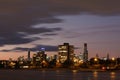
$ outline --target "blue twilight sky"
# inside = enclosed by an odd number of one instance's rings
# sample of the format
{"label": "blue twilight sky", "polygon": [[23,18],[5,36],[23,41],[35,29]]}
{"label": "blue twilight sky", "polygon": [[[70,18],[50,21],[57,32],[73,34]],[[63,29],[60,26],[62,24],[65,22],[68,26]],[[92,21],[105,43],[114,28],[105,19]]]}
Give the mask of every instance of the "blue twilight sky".
{"label": "blue twilight sky", "polygon": [[7,59],[10,57],[14,59],[15,59],[19,56],[23,55],[26,57],[28,49],[31,49],[31,53],[36,53],[40,48],[45,47],[48,55],[55,54],[57,54],[57,46],[62,44],[65,42],[67,42],[76,47],[75,51],[76,55],[83,52],[83,45],[84,43],[88,43],[89,58],[95,56],[97,53],[100,57],[104,57],[109,53],[111,57],[119,57],[120,55],[120,36],[119,38],[120,30],[120,4],[119,6],[120,1],[118,0],[68,0],[70,1],[64,0],[12,0],[1,0],[0,3],[0,56],[1,54],[0,59]]}

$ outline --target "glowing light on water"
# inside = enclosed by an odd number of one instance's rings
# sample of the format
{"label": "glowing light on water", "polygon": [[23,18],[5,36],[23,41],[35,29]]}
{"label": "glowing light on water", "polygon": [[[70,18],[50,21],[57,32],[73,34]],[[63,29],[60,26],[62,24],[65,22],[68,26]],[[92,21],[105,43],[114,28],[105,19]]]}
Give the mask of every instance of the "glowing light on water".
{"label": "glowing light on water", "polygon": [[72,70],[74,74],[75,72],[76,74],[77,70]]}
{"label": "glowing light on water", "polygon": [[98,80],[98,73],[99,72],[95,71],[93,73],[94,80]]}
{"label": "glowing light on water", "polygon": [[116,73],[115,72],[111,72],[110,74],[111,80],[115,80],[115,77]]}

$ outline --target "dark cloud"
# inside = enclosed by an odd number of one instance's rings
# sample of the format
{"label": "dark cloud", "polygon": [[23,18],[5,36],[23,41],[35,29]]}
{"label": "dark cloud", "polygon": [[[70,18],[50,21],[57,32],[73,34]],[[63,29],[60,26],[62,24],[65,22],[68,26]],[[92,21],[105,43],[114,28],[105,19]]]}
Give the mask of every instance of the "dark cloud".
{"label": "dark cloud", "polygon": [[[37,45],[37,46],[30,48],[18,47],[14,48],[14,49],[9,50],[5,49],[0,51],[4,52],[15,51],[19,51],[17,52],[22,51],[29,51],[27,50],[34,51],[40,51],[42,49],[40,48],[45,48],[45,51],[58,51],[58,46],[46,45]],[[80,49],[82,47],[74,47],[74,49]]]}
{"label": "dark cloud", "polygon": [[29,50],[33,51],[37,51],[37,49],[33,48],[26,48],[20,47],[16,47],[16,48],[9,50],[5,49],[0,51],[3,52],[8,52],[12,51],[17,52],[26,51],[27,52]]}
{"label": "dark cloud", "polygon": [[24,38],[17,36],[19,37],[14,36],[14,37],[2,39],[0,41],[0,45],[8,45],[12,44],[10,45],[15,44],[22,44],[31,42],[37,39],[33,38],[31,39],[27,38],[29,39],[25,38]]}
{"label": "dark cloud", "polygon": [[[38,38],[23,38],[26,37],[28,35],[32,35],[40,33],[52,32],[61,30],[61,28],[47,28],[41,27],[43,28],[38,28],[30,27],[33,25],[39,23],[58,23],[63,21],[60,19],[58,19],[54,16],[61,15],[66,15],[73,14],[86,13],[102,15],[113,15],[120,14],[120,4],[119,6],[120,1],[118,0],[96,0],[68,0],[33,0],[0,0],[0,45],[11,44],[20,44],[29,43],[37,39]],[[27,35],[23,34],[24,35],[19,35],[18,32],[22,32],[27,33]]]}
{"label": "dark cloud", "polygon": [[9,30],[6,32],[1,31],[0,34],[0,38],[1,36],[0,41],[0,45],[2,45],[0,46],[5,45],[20,44],[29,43],[33,41],[38,40],[38,39],[41,40],[42,38],[33,37],[31,38],[24,38],[27,37],[29,35],[41,33],[52,32],[50,33],[61,30],[61,28],[50,28],[42,27],[40,28],[25,28],[27,29],[23,28],[26,30],[22,30],[25,32],[18,32],[15,30],[16,31]]}
{"label": "dark cloud", "polygon": [[58,51],[58,46],[45,45],[37,45],[35,48],[38,50],[42,49],[40,48],[45,48],[46,51]]}
{"label": "dark cloud", "polygon": [[15,51],[29,51],[27,50],[34,51],[38,51],[42,48],[45,48],[45,51],[58,51],[58,47],[57,46],[45,45],[37,45],[36,47],[30,48],[18,47],[14,48],[14,49],[9,50],[5,49],[0,51],[4,52]]}
{"label": "dark cloud", "polygon": [[56,33],[45,33],[47,34],[43,34],[43,36],[53,36],[58,34]]}
{"label": "dark cloud", "polygon": [[8,52],[12,50],[8,50],[4,49],[5,50],[1,50],[1,52]]}

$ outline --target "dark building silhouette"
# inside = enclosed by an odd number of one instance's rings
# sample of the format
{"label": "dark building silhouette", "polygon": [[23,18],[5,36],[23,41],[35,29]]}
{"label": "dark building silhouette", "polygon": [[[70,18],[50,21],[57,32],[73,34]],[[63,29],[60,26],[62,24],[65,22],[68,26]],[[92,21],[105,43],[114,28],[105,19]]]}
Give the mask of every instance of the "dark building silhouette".
{"label": "dark building silhouette", "polygon": [[87,47],[87,43],[84,43],[84,48],[83,57],[83,61],[86,62],[88,61],[88,52]]}
{"label": "dark building silhouette", "polygon": [[28,60],[29,62],[31,58],[30,57],[30,50],[28,50]]}
{"label": "dark building silhouette", "polygon": [[107,60],[109,60],[109,53],[107,53]]}

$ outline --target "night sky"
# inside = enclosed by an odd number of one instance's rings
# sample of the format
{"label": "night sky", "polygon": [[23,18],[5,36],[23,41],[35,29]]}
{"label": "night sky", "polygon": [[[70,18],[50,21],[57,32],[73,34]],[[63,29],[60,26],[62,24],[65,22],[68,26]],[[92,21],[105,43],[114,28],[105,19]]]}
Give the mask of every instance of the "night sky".
{"label": "night sky", "polygon": [[62,44],[65,42],[67,42],[75,46],[75,54],[78,54],[83,52],[83,47],[84,43],[88,43],[89,58],[94,56],[97,54],[101,57],[105,57],[109,52],[111,58],[112,57],[120,57],[120,1],[118,0],[0,0],[0,59],[7,59],[11,58],[15,59],[19,56],[23,55],[26,56],[27,54],[28,49],[31,49],[32,53],[37,53],[35,52],[41,49],[39,48],[45,47],[48,55],[55,54],[57,54],[57,46]]}

